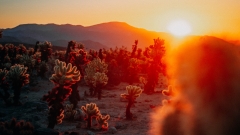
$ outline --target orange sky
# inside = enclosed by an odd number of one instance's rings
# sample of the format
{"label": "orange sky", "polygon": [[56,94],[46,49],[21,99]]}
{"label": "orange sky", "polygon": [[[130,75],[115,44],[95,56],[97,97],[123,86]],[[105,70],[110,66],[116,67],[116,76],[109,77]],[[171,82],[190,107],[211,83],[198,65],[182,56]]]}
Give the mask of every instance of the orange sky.
{"label": "orange sky", "polygon": [[179,19],[187,20],[192,25],[192,34],[197,35],[213,34],[227,36],[233,36],[236,38],[240,38],[240,0],[166,0],[94,0],[39,0],[41,1],[33,0],[1,0],[0,5],[0,28],[11,28],[20,24],[31,23],[45,24],[48,23],[64,24],[68,23],[70,24],[87,26],[104,22],[115,21],[125,22],[133,26],[155,31],[159,31],[167,32],[167,25],[172,21]]}

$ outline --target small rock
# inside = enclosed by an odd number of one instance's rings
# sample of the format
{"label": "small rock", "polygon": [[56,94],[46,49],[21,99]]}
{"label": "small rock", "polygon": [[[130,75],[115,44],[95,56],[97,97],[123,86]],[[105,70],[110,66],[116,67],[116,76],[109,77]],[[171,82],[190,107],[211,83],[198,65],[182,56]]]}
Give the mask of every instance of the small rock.
{"label": "small rock", "polygon": [[108,130],[109,133],[114,134],[118,131],[117,130],[115,127],[110,127]]}
{"label": "small rock", "polygon": [[87,135],[95,135],[95,133],[91,131],[88,130],[87,133]]}

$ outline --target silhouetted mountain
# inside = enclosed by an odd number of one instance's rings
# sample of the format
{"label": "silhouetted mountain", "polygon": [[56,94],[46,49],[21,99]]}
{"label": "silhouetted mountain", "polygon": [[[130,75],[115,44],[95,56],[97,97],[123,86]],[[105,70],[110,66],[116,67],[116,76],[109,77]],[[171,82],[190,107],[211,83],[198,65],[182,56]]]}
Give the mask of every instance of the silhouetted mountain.
{"label": "silhouetted mountain", "polygon": [[[53,45],[60,46],[67,46],[67,42],[73,40],[83,42],[87,48],[91,48],[96,49],[105,47],[126,46],[130,48],[133,43],[134,45],[134,40],[139,39],[139,46],[144,47],[153,44],[153,39],[158,37],[163,38],[170,35],[163,33],[156,32],[148,31],[144,29],[136,28],[131,26],[126,23],[120,22],[107,22],[109,23],[104,23],[86,27],[79,25],[73,25],[67,24],[63,25],[49,24],[42,25],[36,24],[23,24],[11,29],[5,29],[2,36],[9,36],[14,38],[20,41],[33,44],[37,41],[50,41]],[[0,38],[0,43],[2,40]]]}
{"label": "silhouetted mountain", "polygon": [[[139,40],[139,47],[143,48],[152,44],[153,44],[153,39],[158,38],[158,37],[165,40],[166,45],[173,44],[175,40],[174,37],[167,33],[160,32],[150,31],[140,28],[133,27],[126,23],[122,22],[106,22],[108,23],[103,23],[86,27],[79,25],[63,24],[65,25],[47,24],[23,24],[11,29],[5,29],[3,32],[3,37],[0,42],[20,42],[30,44],[34,44],[38,41],[48,41],[52,42],[53,46],[57,46],[66,47],[68,42],[72,40],[83,43],[85,47],[97,50],[101,48],[108,48],[118,46],[126,46],[130,50],[132,45],[134,44],[134,40]],[[217,38],[208,36],[204,38],[209,39],[209,42],[217,42],[222,39]],[[190,38],[194,38],[199,36],[189,36]]]}

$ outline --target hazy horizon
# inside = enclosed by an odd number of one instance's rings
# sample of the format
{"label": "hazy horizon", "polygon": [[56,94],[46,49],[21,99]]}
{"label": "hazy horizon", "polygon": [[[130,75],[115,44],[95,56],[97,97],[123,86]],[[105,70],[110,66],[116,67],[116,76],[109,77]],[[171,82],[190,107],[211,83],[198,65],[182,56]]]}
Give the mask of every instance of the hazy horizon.
{"label": "hazy horizon", "polygon": [[224,0],[220,1],[212,0],[213,1],[201,0],[196,1],[186,0],[177,1],[169,0],[171,1],[164,0],[160,1],[156,0],[149,1],[143,0],[136,1],[136,2],[124,0],[117,0],[109,1],[105,0],[99,1],[84,1],[72,0],[71,2],[62,0],[56,1],[49,1],[45,0],[39,1],[23,0],[19,1],[15,0],[1,0],[0,5],[0,17],[1,18],[0,28],[12,28],[18,25],[31,23],[42,24],[54,23],[57,24],[67,24],[89,26],[106,22],[125,22],[132,26],[152,31],[163,32],[169,32],[167,28],[170,23],[175,20],[180,19],[187,21],[190,25],[192,29],[191,35],[215,35],[225,37],[229,37],[240,38],[240,16],[236,13],[240,13],[240,1],[236,0]]}

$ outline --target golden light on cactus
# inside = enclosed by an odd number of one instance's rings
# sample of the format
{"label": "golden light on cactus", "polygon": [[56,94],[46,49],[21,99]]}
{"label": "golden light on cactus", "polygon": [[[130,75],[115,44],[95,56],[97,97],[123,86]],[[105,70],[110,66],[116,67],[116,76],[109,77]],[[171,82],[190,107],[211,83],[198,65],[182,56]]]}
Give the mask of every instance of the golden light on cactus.
{"label": "golden light on cactus", "polygon": [[16,82],[20,82],[20,81],[24,84],[28,84],[29,82],[29,74],[25,73],[27,72],[27,67],[24,67],[24,65],[15,64],[14,66],[11,66],[9,71],[7,75],[7,78],[12,81]]}
{"label": "golden light on cactus", "polygon": [[100,73],[99,72],[95,73],[95,75],[93,77],[93,86],[96,87],[101,86],[105,86],[107,83],[108,82],[108,78],[106,74],[104,73]]}
{"label": "golden light on cactus", "polygon": [[147,82],[146,78],[142,77],[139,77],[139,82],[145,85]]}
{"label": "golden light on cactus", "polygon": [[60,110],[60,114],[61,115],[57,116],[57,124],[61,124],[64,117],[64,110]]}
{"label": "golden light on cactus", "polygon": [[173,96],[173,89],[171,84],[170,86],[169,84],[168,89],[163,90],[162,93],[164,96]]}
{"label": "golden light on cactus", "polygon": [[110,119],[110,115],[102,116],[104,115],[99,115],[96,119],[99,125],[102,129],[107,129],[108,127],[108,122],[106,122]]}
{"label": "golden light on cactus", "polygon": [[95,103],[89,103],[91,104],[86,104],[86,106],[82,106],[81,108],[85,113],[87,116],[87,128],[91,128],[92,124],[92,118],[95,117],[100,116],[101,115],[99,110]]}
{"label": "golden light on cactus", "polygon": [[141,88],[137,86],[129,85],[130,86],[126,86],[127,93],[121,94],[121,97],[128,99],[130,97],[136,98],[139,97],[142,92],[142,89]]}
{"label": "golden light on cactus", "polygon": [[86,106],[82,106],[81,109],[89,116],[99,116],[100,114],[100,112],[98,108],[95,103],[89,103],[91,104],[86,104]]}
{"label": "golden light on cactus", "polygon": [[73,66],[73,68],[71,63],[69,63],[66,67],[66,63],[58,60],[59,59],[55,60],[55,65],[54,70],[55,74],[54,74],[48,79],[51,81],[55,83],[55,84],[64,85],[74,84],[78,81],[80,80],[80,76],[81,76],[79,71],[78,71],[76,66]]}
{"label": "golden light on cactus", "polygon": [[[101,73],[105,73],[105,75],[108,71],[107,69],[108,65],[104,62],[100,61],[102,60],[98,58],[95,58],[95,59],[88,64],[87,63],[87,68],[85,69],[86,75],[85,74],[84,79],[88,85],[92,86],[95,81],[94,76],[96,75],[94,74],[98,72]],[[106,78],[107,77],[104,77],[105,79],[102,80],[106,80]],[[98,74],[97,76],[99,76]],[[104,76],[103,74],[102,76]]]}

